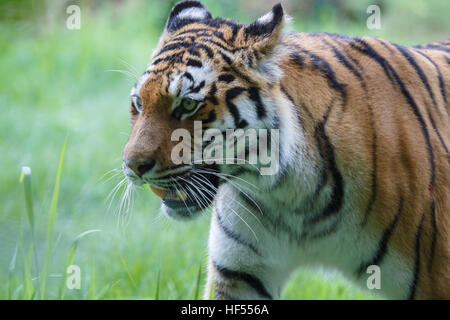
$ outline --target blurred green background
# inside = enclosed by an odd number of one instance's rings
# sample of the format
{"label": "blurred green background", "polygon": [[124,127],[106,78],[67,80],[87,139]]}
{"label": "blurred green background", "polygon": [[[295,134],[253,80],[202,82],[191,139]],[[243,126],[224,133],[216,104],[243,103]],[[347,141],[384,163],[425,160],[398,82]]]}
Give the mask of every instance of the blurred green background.
{"label": "blurred green background", "polygon": [[[172,222],[159,214],[159,202],[146,187],[133,192],[133,207],[128,214],[118,215],[123,187],[108,201],[107,196],[123,177],[110,170],[121,168],[121,152],[129,131],[129,92],[134,80],[128,72],[139,74],[144,70],[174,1],[139,0],[129,1],[98,1],[26,0],[10,1],[0,0],[0,276],[0,299],[41,298],[42,276],[38,279],[34,264],[33,248],[41,271],[45,260],[50,208],[60,153],[67,134],[68,140],[63,167],[53,233],[50,234],[49,275],[45,292],[45,298],[60,298],[65,266],[74,253],[74,263],[80,267],[82,283],[79,290],[66,290],[64,298],[131,299],[154,299],[156,294],[163,299],[191,299],[195,297],[196,281],[199,266],[205,264],[209,213],[190,223]],[[335,1],[317,0],[282,1],[286,11],[294,18],[292,30],[308,32],[331,32],[348,34],[378,36],[404,45],[448,39],[450,31],[450,2],[446,0]],[[365,299],[380,298],[377,294],[355,288],[338,275],[303,269],[295,274],[282,295],[282,299]],[[204,2],[214,16],[228,17],[248,23],[269,10],[277,1],[255,1],[209,0]],[[35,238],[33,242],[27,217],[23,185],[19,180],[21,166],[30,166],[32,170],[33,207],[35,216]],[[368,30],[366,26],[368,4],[377,4],[381,7],[382,30]],[[81,30],[66,29],[67,6],[76,3],[81,9]],[[76,236],[85,231],[99,228],[104,231],[89,234],[79,240],[76,252],[69,250]],[[201,282],[206,278],[203,267]],[[122,74],[111,70],[125,70]]]}

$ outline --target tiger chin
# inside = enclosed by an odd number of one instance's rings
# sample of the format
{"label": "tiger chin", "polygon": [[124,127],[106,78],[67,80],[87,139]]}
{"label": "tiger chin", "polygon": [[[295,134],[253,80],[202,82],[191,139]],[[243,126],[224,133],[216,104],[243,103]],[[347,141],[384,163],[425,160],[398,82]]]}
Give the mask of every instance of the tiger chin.
{"label": "tiger chin", "polygon": [[[224,18],[216,18],[198,1],[184,1],[174,5],[148,67],[131,90],[131,133],[123,152],[124,174],[136,185],[148,184],[162,200],[163,210],[171,217],[188,220],[213,205],[208,246],[209,261],[205,297],[209,297],[212,282],[216,299],[277,299],[293,271],[302,266],[317,266],[338,271],[355,283],[366,289],[372,266],[379,269],[379,292],[383,297],[395,299],[450,299],[450,110],[450,40],[411,47],[402,46],[381,39],[327,34],[288,33],[283,31],[286,18],[281,4],[276,4],[270,12],[248,25]],[[174,151],[179,145],[173,134],[179,128],[194,136],[196,120],[202,123],[202,133],[211,128],[224,134],[228,129],[276,129],[279,133],[279,168],[273,175],[260,175],[260,165],[240,164],[207,164],[194,161],[174,161]]]}

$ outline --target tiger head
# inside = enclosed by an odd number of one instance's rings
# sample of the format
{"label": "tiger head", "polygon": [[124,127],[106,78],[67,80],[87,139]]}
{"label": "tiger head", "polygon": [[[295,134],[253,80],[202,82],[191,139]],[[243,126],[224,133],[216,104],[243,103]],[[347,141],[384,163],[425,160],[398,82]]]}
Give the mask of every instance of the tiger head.
{"label": "tiger head", "polygon": [[173,158],[173,150],[180,143],[172,137],[177,128],[187,131],[191,136],[195,135],[195,122],[200,121],[202,132],[213,127],[224,133],[226,129],[267,128],[276,127],[279,120],[274,110],[276,102],[271,91],[281,75],[277,60],[281,32],[285,17],[281,5],[277,4],[270,12],[248,25],[222,18],[213,18],[211,14],[200,2],[188,0],[177,3],[171,11],[158,44],[151,58],[149,66],[131,90],[131,133],[123,151],[123,171],[130,181],[135,185],[149,184],[155,193],[163,199],[163,211],[171,217],[182,218],[192,217],[210,205],[224,176],[220,173],[227,169],[227,165],[210,164],[191,162],[176,163]]}

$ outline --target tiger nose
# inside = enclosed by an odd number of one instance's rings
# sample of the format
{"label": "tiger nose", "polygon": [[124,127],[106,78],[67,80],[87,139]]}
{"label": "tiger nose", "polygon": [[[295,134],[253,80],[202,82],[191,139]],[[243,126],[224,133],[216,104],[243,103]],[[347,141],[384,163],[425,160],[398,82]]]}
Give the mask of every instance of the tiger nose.
{"label": "tiger nose", "polygon": [[137,161],[124,161],[128,168],[129,168],[136,174],[140,177],[155,167],[156,163],[156,160],[145,161],[147,162]]}

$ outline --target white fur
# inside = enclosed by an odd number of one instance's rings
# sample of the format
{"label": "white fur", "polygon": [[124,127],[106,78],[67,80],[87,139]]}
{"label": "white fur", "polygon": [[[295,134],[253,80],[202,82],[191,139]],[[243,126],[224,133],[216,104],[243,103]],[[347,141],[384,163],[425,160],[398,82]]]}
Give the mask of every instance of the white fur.
{"label": "white fur", "polygon": [[270,23],[273,20],[274,16],[273,11],[271,11],[269,12],[263,16],[257,19],[256,22],[257,23],[262,25]]}
{"label": "white fur", "polygon": [[197,20],[205,19],[208,15],[208,11],[204,10],[206,9],[195,7],[190,7],[192,8],[187,8],[179,13],[176,17],[178,19],[182,19],[187,18]]}

